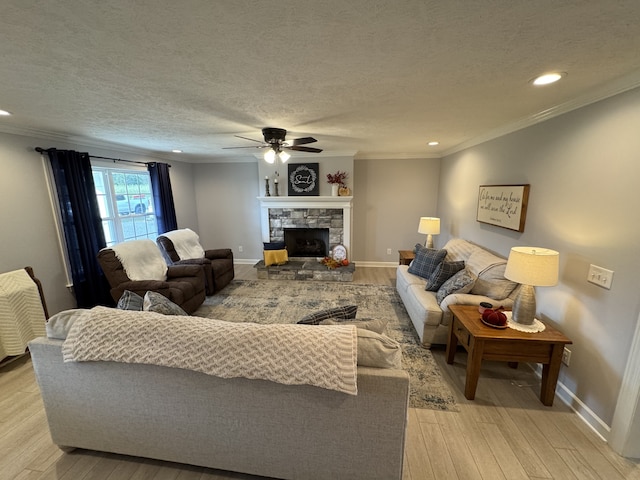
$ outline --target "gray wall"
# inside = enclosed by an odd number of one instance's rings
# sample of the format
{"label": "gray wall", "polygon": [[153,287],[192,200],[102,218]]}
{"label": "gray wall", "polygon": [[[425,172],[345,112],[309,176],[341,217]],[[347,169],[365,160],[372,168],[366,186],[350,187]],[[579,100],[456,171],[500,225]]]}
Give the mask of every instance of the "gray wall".
{"label": "gray wall", "polygon": [[[637,221],[640,192],[638,187],[640,140],[637,129],[640,124],[640,90],[634,90],[580,109],[517,132],[443,158],[440,182],[439,214],[442,218],[443,235],[436,239],[440,247],[450,236],[463,237],[507,256],[512,246],[522,245],[546,247],[559,251],[561,258],[559,286],[537,288],[538,312],[542,318],[554,324],[573,340],[571,365],[561,369],[560,382],[587,407],[575,402],[574,406],[587,417],[593,413],[607,425],[611,423],[640,308],[637,276],[640,269],[640,225]],[[520,233],[476,222],[478,186],[482,184],[516,184],[531,183],[525,231]],[[587,271],[591,263],[616,271],[611,290],[606,290],[587,282]],[[592,418],[595,427],[602,431],[597,418]]]}
{"label": "gray wall", "polygon": [[[232,248],[235,260],[262,258],[262,243],[260,223],[259,194],[258,163],[215,163],[194,165],[194,188],[197,204],[198,232],[203,246],[208,249],[221,248]],[[244,251],[238,252],[241,245]]]}
{"label": "gray wall", "polygon": [[[435,216],[437,211],[438,185],[441,161],[437,159],[382,159],[380,160],[356,160],[354,171],[354,252],[352,258],[363,263],[397,262],[399,249],[412,249],[416,243],[424,244],[427,237],[417,232],[420,216]],[[387,249],[391,249],[391,254],[387,254]]]}
{"label": "gray wall", "polygon": [[0,223],[2,227],[0,238],[0,272],[6,272],[32,266],[37,276],[41,279],[46,300],[51,313],[75,306],[75,300],[66,286],[67,282],[61,255],[44,173],[43,163],[39,154],[32,149],[37,146],[48,147],[33,139],[0,133],[0,166],[2,173],[0,177]]}

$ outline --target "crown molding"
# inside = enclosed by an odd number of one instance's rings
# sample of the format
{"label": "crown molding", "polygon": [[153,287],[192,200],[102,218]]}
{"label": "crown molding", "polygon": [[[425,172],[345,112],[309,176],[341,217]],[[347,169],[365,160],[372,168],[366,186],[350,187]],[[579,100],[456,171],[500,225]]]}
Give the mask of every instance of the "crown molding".
{"label": "crown molding", "polygon": [[[176,160],[174,158],[157,151],[143,149],[81,136],[48,131],[24,127],[18,127],[10,125],[0,125],[0,132],[22,136],[31,137],[42,141],[63,142],[76,145],[83,147],[92,147],[104,149],[114,152],[168,160]],[[42,147],[47,149],[47,146]]]}
{"label": "crown molding", "polygon": [[635,72],[622,77],[617,80],[595,89],[586,94],[558,105],[523,118],[515,122],[503,126],[469,140],[461,143],[443,152],[442,158],[514,132],[518,131],[572,111],[592,104],[636,88],[640,87],[640,71]]}
{"label": "crown molding", "polygon": [[442,158],[442,155],[434,153],[411,153],[393,152],[391,153],[358,153],[354,156],[354,160],[396,160],[419,159],[438,159]]}

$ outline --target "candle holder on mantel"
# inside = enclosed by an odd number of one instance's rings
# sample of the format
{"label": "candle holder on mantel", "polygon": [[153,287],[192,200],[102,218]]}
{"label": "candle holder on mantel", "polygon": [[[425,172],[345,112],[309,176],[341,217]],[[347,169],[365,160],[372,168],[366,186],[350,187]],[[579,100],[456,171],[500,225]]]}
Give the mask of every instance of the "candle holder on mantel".
{"label": "candle holder on mantel", "polygon": [[267,177],[265,177],[265,196],[267,197],[271,196],[270,191],[269,178]]}
{"label": "candle holder on mantel", "polygon": [[279,187],[278,181],[276,178],[274,181],[275,192],[275,196],[279,196],[278,186]]}

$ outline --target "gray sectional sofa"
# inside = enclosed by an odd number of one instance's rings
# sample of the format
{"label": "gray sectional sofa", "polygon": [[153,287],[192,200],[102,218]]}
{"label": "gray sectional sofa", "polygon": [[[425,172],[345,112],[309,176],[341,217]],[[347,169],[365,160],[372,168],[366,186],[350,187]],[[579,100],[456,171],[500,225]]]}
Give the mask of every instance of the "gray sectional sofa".
{"label": "gray sectional sofa", "polygon": [[425,348],[430,348],[432,344],[447,344],[448,330],[452,315],[448,307],[454,304],[478,305],[482,302],[488,302],[496,307],[503,306],[507,309],[511,308],[519,289],[519,285],[505,278],[506,259],[494,254],[483,248],[463,239],[455,238],[448,241],[443,248],[447,252],[443,262],[463,262],[466,273],[474,280],[463,288],[445,295],[440,291],[441,302],[438,301],[438,291],[425,290],[429,279],[410,273],[410,266],[402,265],[397,266],[396,289]]}
{"label": "gray sectional sofa", "polygon": [[74,447],[163,460],[284,479],[401,479],[409,393],[409,376],[402,370],[357,366],[357,396],[307,385],[286,385],[264,380],[237,378],[226,379],[194,371],[153,365],[122,363],[107,361],[63,362],[62,339],[41,337],[31,342],[29,346],[37,379],[41,392],[53,442],[62,447]]}

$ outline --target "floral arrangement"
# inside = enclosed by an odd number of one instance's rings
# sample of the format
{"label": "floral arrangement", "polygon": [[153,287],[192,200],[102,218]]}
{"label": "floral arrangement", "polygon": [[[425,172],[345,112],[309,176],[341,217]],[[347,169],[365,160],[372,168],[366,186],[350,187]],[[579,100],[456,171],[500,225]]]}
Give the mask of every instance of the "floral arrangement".
{"label": "floral arrangement", "polygon": [[332,174],[327,174],[327,182],[331,184],[338,184],[343,187],[346,187],[345,182],[348,177],[348,173],[347,172],[339,171],[339,169],[336,173]]}
{"label": "floral arrangement", "polygon": [[324,257],[321,261],[321,263],[329,269],[334,269],[340,266],[342,264],[330,257]]}
{"label": "floral arrangement", "polygon": [[346,259],[339,261],[338,261],[328,256],[323,258],[320,262],[321,263],[329,269],[334,269],[341,266],[348,266],[350,262]]}

